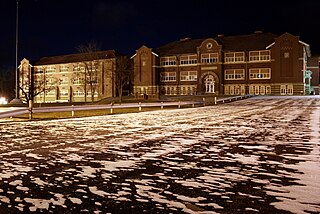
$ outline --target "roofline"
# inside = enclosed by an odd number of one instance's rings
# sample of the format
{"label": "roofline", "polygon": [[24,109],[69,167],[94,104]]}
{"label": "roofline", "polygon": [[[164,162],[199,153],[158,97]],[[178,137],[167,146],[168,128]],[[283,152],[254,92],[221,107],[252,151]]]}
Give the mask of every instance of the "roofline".
{"label": "roofline", "polygon": [[309,46],[310,48],[310,45],[306,43],[299,40],[300,43],[306,46]]}
{"label": "roofline", "polygon": [[268,49],[272,47],[275,43],[274,41],[273,43],[266,47],[266,49]]}
{"label": "roofline", "polygon": [[132,59],[138,54],[136,53],[129,58]]}
{"label": "roofline", "polygon": [[[136,53],[129,58],[132,59],[135,57],[136,57],[137,53]],[[157,57],[159,57],[159,55],[153,52],[151,53]]]}
{"label": "roofline", "polygon": [[[310,45],[306,43],[299,40],[299,43],[306,47],[306,49],[308,57],[311,57],[311,54]],[[274,41],[273,43],[266,47],[266,49],[270,49],[275,43]]]}
{"label": "roofline", "polygon": [[311,52],[310,45],[299,40],[299,44],[300,43],[305,46],[308,58],[309,57],[311,57]]}

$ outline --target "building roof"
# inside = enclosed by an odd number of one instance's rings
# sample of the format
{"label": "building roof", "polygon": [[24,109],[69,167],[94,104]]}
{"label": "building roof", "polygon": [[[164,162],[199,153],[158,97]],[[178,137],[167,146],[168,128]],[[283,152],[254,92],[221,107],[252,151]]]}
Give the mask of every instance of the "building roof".
{"label": "building roof", "polygon": [[[247,35],[229,36],[224,36],[222,35],[214,38],[218,43],[218,44],[222,46],[223,50],[230,51],[236,51],[255,50],[264,49],[275,41],[274,39],[279,36],[271,33],[267,33],[257,32],[256,33]],[[197,49],[205,39],[193,39],[188,38],[178,41],[174,41],[156,49],[155,52],[162,56],[167,55],[167,56],[172,55],[184,54],[193,53],[197,53]]]}
{"label": "building roof", "polygon": [[159,54],[160,55],[176,55],[180,54],[197,53],[197,49],[205,39],[196,39],[184,38],[186,39],[182,39],[179,41],[175,41],[167,44],[163,46],[156,49],[155,52]]}
{"label": "building roof", "polygon": [[254,50],[259,50],[264,49],[275,41],[275,38],[279,36],[276,35],[271,33],[267,33],[257,32],[256,33],[247,35],[229,36],[223,36],[215,38],[216,41],[223,46],[223,49],[227,51],[235,51]]}
{"label": "building roof", "polygon": [[108,51],[103,51],[95,52],[96,55],[93,56],[91,53],[82,53],[65,55],[48,57],[44,57],[39,60],[34,62],[33,64],[34,66],[47,65],[58,64],[71,63],[87,61],[91,61],[93,58],[98,59],[110,59],[115,58],[120,55],[119,53],[114,50],[106,50]]}

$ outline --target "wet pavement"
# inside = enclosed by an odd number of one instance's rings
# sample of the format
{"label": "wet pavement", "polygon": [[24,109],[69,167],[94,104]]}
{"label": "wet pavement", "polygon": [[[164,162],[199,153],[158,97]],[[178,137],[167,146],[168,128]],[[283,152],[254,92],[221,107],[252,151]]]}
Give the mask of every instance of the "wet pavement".
{"label": "wet pavement", "polygon": [[49,213],[240,213],[320,213],[320,98],[314,97],[257,97],[222,105],[188,109],[170,110],[62,120],[12,123],[0,123],[0,213],[34,212]]}

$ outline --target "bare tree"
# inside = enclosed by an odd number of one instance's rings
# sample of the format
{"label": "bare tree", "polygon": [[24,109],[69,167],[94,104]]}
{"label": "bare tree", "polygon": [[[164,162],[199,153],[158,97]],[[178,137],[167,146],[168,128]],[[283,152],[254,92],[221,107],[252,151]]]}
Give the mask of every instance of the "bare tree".
{"label": "bare tree", "polygon": [[83,86],[84,86],[85,98],[85,102],[87,102],[87,93],[90,92],[91,94],[91,102],[94,102],[94,96],[97,91],[98,91],[99,84],[99,54],[98,56],[99,50],[100,50],[95,42],[91,42],[85,45],[80,45],[77,49],[80,54],[81,54],[80,57],[82,62],[81,63],[84,67],[84,73],[79,72],[76,74],[78,79],[79,78],[84,81]]}
{"label": "bare tree", "polygon": [[133,66],[132,60],[129,57],[125,56],[120,56],[116,58],[116,64],[114,72],[114,76],[117,89],[120,101],[121,103],[122,101],[123,90],[126,85],[130,85],[131,81],[132,72]]}
{"label": "bare tree", "polygon": [[[22,94],[22,99],[29,103],[29,101],[34,101],[35,97],[42,93],[46,93],[50,91],[55,89],[58,82],[58,80],[48,76],[45,74],[45,70],[41,69],[40,69],[36,71],[38,75],[35,74],[35,71],[28,66],[23,66],[20,72],[20,81],[19,88]],[[49,85],[48,82],[48,78],[51,78],[51,82]]]}

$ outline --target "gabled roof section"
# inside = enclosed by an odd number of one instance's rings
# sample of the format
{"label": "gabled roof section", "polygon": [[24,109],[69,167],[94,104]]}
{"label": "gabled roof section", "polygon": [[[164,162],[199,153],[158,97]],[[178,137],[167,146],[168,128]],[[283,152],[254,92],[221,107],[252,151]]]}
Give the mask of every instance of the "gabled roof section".
{"label": "gabled roof section", "polygon": [[194,39],[186,38],[179,41],[175,41],[167,44],[163,46],[156,49],[155,52],[159,54],[161,56],[166,56],[184,54],[197,53],[197,49],[205,39]]}
{"label": "gabled roof section", "polygon": [[267,49],[265,48],[274,42],[277,35],[271,33],[255,32],[257,33],[247,35],[229,36],[222,36],[215,38],[223,47],[223,50],[228,51],[237,51]]}
{"label": "gabled roof section", "polygon": [[[295,36],[287,32],[285,32],[285,33],[278,37],[278,38],[283,37],[289,37],[297,39],[299,42],[299,43],[303,45],[306,51],[308,57],[311,57],[311,52],[310,45],[306,43],[301,41],[299,37],[300,36]],[[266,47],[268,49],[272,47],[275,43],[274,41],[273,43],[272,43]]]}
{"label": "gabled roof section", "polygon": [[[71,63],[87,61],[91,61],[92,59],[92,55],[89,53],[77,53],[79,54],[75,54],[56,56],[48,57],[44,57],[34,63],[35,66],[46,65],[58,64]],[[110,59],[115,58],[118,56],[123,55],[113,50],[106,50],[108,51],[103,51],[95,52],[95,54],[98,54],[95,57],[100,60],[101,59]]]}
{"label": "gabled roof section", "polygon": [[[257,33],[247,35],[227,36],[219,36],[214,38],[220,46],[221,44],[224,51],[238,51],[266,49],[267,46],[274,42],[277,35],[271,33],[255,32]],[[200,47],[201,45],[206,39],[193,39],[187,38],[179,41],[175,41],[167,44],[161,47],[157,48],[155,52],[162,56],[166,56],[184,54],[197,53],[197,47]]]}

